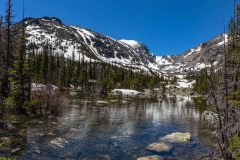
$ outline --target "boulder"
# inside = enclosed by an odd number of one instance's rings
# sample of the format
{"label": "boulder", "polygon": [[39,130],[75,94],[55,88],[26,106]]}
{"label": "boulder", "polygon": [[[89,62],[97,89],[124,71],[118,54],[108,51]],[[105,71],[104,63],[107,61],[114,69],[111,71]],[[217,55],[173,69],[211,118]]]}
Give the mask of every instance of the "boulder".
{"label": "boulder", "polygon": [[161,142],[162,143],[153,143],[149,145],[148,145],[147,149],[152,151],[159,152],[170,152],[173,148],[173,146],[172,145]]}
{"label": "boulder", "polygon": [[176,143],[183,143],[190,142],[191,140],[191,134],[189,133],[185,133],[175,132],[177,133],[173,133],[164,137],[160,138],[160,140],[165,141]]}
{"label": "boulder", "polygon": [[153,156],[141,157],[136,160],[165,160],[161,157],[156,155]]}

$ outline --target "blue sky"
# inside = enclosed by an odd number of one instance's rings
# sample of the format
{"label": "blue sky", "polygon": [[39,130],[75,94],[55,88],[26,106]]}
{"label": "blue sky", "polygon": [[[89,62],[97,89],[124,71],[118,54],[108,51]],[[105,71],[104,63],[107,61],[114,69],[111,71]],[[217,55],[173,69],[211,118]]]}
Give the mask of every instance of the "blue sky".
{"label": "blue sky", "polygon": [[[110,36],[117,39],[130,39],[139,41],[147,45],[152,52],[157,55],[165,55],[181,53],[223,32],[223,22],[228,23],[229,20],[233,13],[233,0],[25,0],[26,16],[31,17],[53,16],[58,17],[66,24],[71,25],[77,25],[89,28],[100,33]],[[22,0],[13,0],[15,14],[16,16],[15,21],[21,20]],[[3,12],[5,0],[0,0],[1,15]]]}

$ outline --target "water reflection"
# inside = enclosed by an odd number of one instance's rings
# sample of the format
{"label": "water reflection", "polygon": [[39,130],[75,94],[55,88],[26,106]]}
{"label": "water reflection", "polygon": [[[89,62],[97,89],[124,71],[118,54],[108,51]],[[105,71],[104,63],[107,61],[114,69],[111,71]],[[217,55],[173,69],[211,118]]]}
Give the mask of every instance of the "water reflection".
{"label": "water reflection", "polygon": [[197,159],[198,156],[208,153],[211,149],[206,142],[210,139],[211,132],[207,129],[207,125],[201,118],[201,110],[193,105],[190,98],[186,98],[180,99],[169,99],[162,102],[154,102],[138,101],[127,104],[110,104],[103,106],[97,106],[94,102],[90,103],[88,101],[77,98],[73,99],[70,106],[66,107],[62,115],[48,124],[41,124],[37,126],[29,126],[27,141],[29,147],[27,151],[21,158],[35,159],[37,155],[38,159],[113,159],[121,159],[126,160],[136,159],[137,157],[155,154],[145,149],[148,144],[158,141],[159,138],[173,132],[190,132],[194,138],[193,143],[181,145],[176,144],[173,152],[169,154],[161,155],[167,159]]}

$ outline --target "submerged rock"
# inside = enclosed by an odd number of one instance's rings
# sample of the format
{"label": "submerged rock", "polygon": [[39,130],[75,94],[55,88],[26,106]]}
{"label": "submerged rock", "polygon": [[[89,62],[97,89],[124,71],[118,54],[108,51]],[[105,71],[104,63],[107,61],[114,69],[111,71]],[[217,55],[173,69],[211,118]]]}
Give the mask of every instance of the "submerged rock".
{"label": "submerged rock", "polygon": [[50,124],[55,125],[59,125],[55,122],[50,122]]}
{"label": "submerged rock", "polygon": [[77,94],[78,93],[73,91],[69,93],[71,96],[76,96]]}
{"label": "submerged rock", "polygon": [[110,100],[111,103],[118,103],[120,101],[118,100]]}
{"label": "submerged rock", "polygon": [[50,141],[51,144],[57,147],[59,147],[63,148],[65,144],[66,144],[69,142],[64,139],[59,137],[59,138],[54,139]]}
{"label": "submerged rock", "polygon": [[203,112],[203,118],[210,123],[210,124],[215,125],[217,124],[219,119],[218,120],[218,115],[215,113],[211,111],[207,111]]}
{"label": "submerged rock", "polygon": [[11,151],[12,154],[17,154],[23,150],[21,148],[17,148],[12,150]]}
{"label": "submerged rock", "polygon": [[[80,102],[84,103],[92,103],[92,101],[86,100],[84,100]],[[80,107],[79,105],[78,108]]]}
{"label": "submerged rock", "polygon": [[175,132],[177,133],[173,133],[164,137],[160,138],[160,140],[165,141],[167,141],[175,143],[183,143],[190,142],[191,138],[191,134],[189,133],[185,133]]}
{"label": "submerged rock", "polygon": [[141,157],[136,160],[165,160],[161,157],[156,155],[153,156]]}
{"label": "submerged rock", "polygon": [[96,104],[101,104],[99,105],[104,104],[108,104],[108,102],[100,100],[96,102],[98,103]]}
{"label": "submerged rock", "polygon": [[0,129],[13,130],[14,128],[14,126],[12,125],[13,124],[7,121],[0,120]]}
{"label": "submerged rock", "polygon": [[12,141],[11,138],[7,137],[2,137],[0,138],[0,142],[1,142],[5,144],[11,144]]}
{"label": "submerged rock", "polygon": [[48,119],[52,119],[56,117],[54,116],[48,116]]}
{"label": "submerged rock", "polygon": [[18,132],[19,135],[22,136],[26,136],[27,134],[27,129],[24,128],[19,131]]}
{"label": "submerged rock", "polygon": [[162,143],[153,143],[149,145],[148,145],[147,149],[152,151],[159,152],[170,152],[173,148],[173,146],[172,145],[161,142]]}
{"label": "submerged rock", "polygon": [[57,135],[51,132],[46,134],[48,135],[46,136],[54,136]]}
{"label": "submerged rock", "polygon": [[44,124],[44,122],[43,121],[39,121],[38,124]]}
{"label": "submerged rock", "polygon": [[127,104],[128,102],[129,101],[123,100],[122,99],[122,104]]}
{"label": "submerged rock", "polygon": [[112,160],[111,156],[107,155],[98,155],[102,158],[100,159],[107,160]]}

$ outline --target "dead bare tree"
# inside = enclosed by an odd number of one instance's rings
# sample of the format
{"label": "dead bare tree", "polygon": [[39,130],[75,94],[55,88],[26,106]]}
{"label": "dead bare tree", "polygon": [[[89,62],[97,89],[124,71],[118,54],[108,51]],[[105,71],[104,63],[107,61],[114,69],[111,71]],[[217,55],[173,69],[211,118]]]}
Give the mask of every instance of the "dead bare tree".
{"label": "dead bare tree", "polygon": [[[218,68],[211,65],[209,74],[210,74],[208,82],[209,82],[210,96],[212,100],[211,104],[216,110],[218,117],[218,124],[219,124],[217,132],[217,139],[219,148],[216,152],[216,158],[223,158],[226,160],[235,160],[233,153],[230,149],[230,140],[234,135],[238,134],[239,127],[238,125],[239,113],[236,108],[234,103],[230,103],[236,99],[232,95],[239,89],[238,82],[239,81],[238,77],[238,73],[240,66],[239,67],[238,51],[237,46],[239,35],[237,34],[238,26],[236,26],[238,20],[235,20],[230,23],[231,32],[228,36],[224,34],[224,46],[223,50],[224,56],[224,62],[222,66]],[[228,45],[226,41],[228,37]],[[225,28],[224,31],[225,34]]]}

